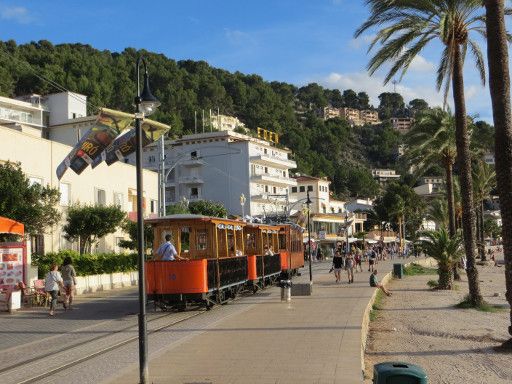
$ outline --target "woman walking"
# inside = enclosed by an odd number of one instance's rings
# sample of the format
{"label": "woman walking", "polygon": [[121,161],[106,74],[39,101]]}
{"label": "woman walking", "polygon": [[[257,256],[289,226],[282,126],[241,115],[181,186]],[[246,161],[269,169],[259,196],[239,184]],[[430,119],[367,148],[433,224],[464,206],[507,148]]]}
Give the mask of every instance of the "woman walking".
{"label": "woman walking", "polygon": [[339,283],[341,280],[341,271],[343,267],[343,259],[339,250],[336,250],[333,259],[333,266],[336,283]]}
{"label": "woman walking", "polygon": [[63,280],[61,275],[58,269],[58,264],[53,264],[50,271],[46,276],[45,281],[45,291],[51,295],[50,311],[49,314],[50,316],[54,316],[54,311],[56,307],[58,298],[59,288],[63,287]]}
{"label": "woman walking", "polygon": [[345,266],[348,276],[348,282],[349,284],[354,282],[354,271],[355,263],[354,256],[352,252],[351,252],[347,254],[347,257],[345,261]]}
{"label": "woman walking", "polygon": [[74,291],[76,284],[76,272],[72,264],[72,260],[70,256],[67,256],[64,260],[61,270],[63,282],[65,292],[64,309],[72,309],[71,305],[72,305],[74,295]]}

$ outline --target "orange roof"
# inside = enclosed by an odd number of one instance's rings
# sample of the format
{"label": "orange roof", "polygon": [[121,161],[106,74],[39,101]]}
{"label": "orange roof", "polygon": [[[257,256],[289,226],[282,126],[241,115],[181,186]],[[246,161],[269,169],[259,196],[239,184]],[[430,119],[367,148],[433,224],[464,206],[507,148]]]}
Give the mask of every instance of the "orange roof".
{"label": "orange roof", "polygon": [[3,217],[0,216],[0,233],[15,234],[22,236],[24,235],[24,225],[11,219]]}

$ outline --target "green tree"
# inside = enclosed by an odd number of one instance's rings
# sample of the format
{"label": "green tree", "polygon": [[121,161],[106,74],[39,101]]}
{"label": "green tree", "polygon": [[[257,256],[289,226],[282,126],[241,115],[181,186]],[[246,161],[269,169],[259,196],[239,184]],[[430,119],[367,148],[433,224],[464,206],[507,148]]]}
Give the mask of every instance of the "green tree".
{"label": "green tree", "polygon": [[463,254],[462,239],[458,233],[454,236],[450,236],[445,227],[438,230],[424,233],[424,235],[427,239],[422,242],[422,248],[427,256],[434,258],[437,262],[439,279],[437,288],[440,289],[449,290],[453,288],[452,275],[452,270]]}
{"label": "green tree", "polygon": [[453,1],[449,0],[407,0],[367,0],[371,14],[369,18],[356,32],[357,37],[370,28],[375,27],[380,28],[370,47],[375,47],[378,42],[382,44],[367,66],[371,75],[385,63],[391,62],[391,68],[384,79],[386,84],[399,72],[404,75],[412,62],[422,49],[437,38],[444,46],[437,72],[437,89],[444,87],[445,100],[452,86],[456,125],[456,139],[463,206],[463,220],[464,240],[467,259],[467,269],[469,292],[469,300],[473,306],[479,306],[483,301],[479,286],[478,273],[475,263],[475,218],[471,172],[470,138],[467,126],[463,76],[463,65],[466,52],[470,51],[475,60],[476,67],[483,83],[485,83],[485,67],[483,56],[477,43],[471,36],[475,32],[485,34],[485,30],[482,24],[482,0]]}
{"label": "green tree", "polygon": [[412,115],[414,116],[418,113],[426,110],[430,108],[428,104],[425,100],[417,98],[412,100],[408,103],[408,109],[410,110]]}
{"label": "green tree", "polygon": [[71,241],[79,241],[80,254],[91,252],[92,245],[98,240],[108,234],[115,232],[121,225],[125,216],[125,212],[123,212],[119,206],[111,205],[113,206],[83,205],[78,204],[69,207],[67,221],[63,228],[66,234],[66,238]]}
{"label": "green tree", "polygon": [[[510,96],[510,79],[508,49],[509,35],[506,30],[505,15],[510,13],[505,7],[505,0],[485,0],[486,20],[487,54],[489,66],[489,85],[492,103],[494,125],[496,130],[495,139],[496,168],[497,180],[503,229],[503,243],[505,263],[506,291],[506,298],[511,308],[508,332],[512,337],[512,121]],[[511,338],[504,344],[510,347],[512,340]]]}
{"label": "green tree", "polygon": [[357,93],[351,89],[349,89],[344,91],[342,95],[343,99],[343,105],[344,107],[353,108],[357,109],[359,106],[359,99]]}
{"label": "green tree", "polygon": [[473,183],[475,202],[478,244],[478,249],[479,255],[482,261],[486,261],[484,234],[484,201],[490,197],[490,193],[496,187],[496,174],[492,166],[489,165],[480,159],[473,168]]}
{"label": "green tree", "polygon": [[416,168],[416,174],[421,175],[431,167],[432,163],[440,163],[444,169],[446,185],[446,199],[448,207],[448,230],[451,236],[455,235],[456,228],[455,219],[455,208],[453,186],[453,167],[456,158],[457,152],[455,140],[455,119],[450,113],[437,108],[424,112],[419,115],[411,130],[406,134],[405,139],[408,148],[405,154],[406,159]]}
{"label": "green tree", "polygon": [[489,217],[484,220],[484,234],[494,239],[496,239],[501,236],[502,236],[502,230],[495,219],[491,217]]}
{"label": "green tree", "polygon": [[0,164],[0,215],[15,220],[24,224],[26,233],[33,235],[43,233],[60,221],[61,215],[57,207],[59,202],[60,194],[57,189],[35,183],[31,185],[30,181],[21,169],[20,164],[8,162],[4,164]]}
{"label": "green tree", "polygon": [[[127,233],[130,239],[128,240],[121,240],[119,245],[124,248],[134,250],[138,250],[137,233],[137,222],[132,221],[128,219],[125,219],[122,224],[121,227],[125,233]],[[152,227],[150,225],[144,224],[144,243],[146,247],[146,252],[153,248],[154,235]]]}
{"label": "green tree", "polygon": [[448,229],[449,227],[448,219],[449,215],[446,200],[438,198],[431,201],[428,207],[427,212],[427,218],[435,222],[437,228],[441,228]]}
{"label": "green tree", "polygon": [[379,118],[382,120],[388,119],[392,117],[397,116],[400,112],[404,110],[405,104],[402,96],[395,92],[391,93],[387,92],[383,92],[378,96],[380,103],[378,108],[379,114]]}
{"label": "green tree", "polygon": [[190,213],[195,214],[214,217],[227,217],[227,211],[223,204],[221,203],[205,200],[200,200],[189,203],[189,207]]}

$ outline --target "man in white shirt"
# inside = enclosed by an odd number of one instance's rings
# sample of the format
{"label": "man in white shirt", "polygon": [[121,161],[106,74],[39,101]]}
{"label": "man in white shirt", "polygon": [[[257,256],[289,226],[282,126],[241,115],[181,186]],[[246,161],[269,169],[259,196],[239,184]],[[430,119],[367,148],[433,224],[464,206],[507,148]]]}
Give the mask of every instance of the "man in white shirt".
{"label": "man in white shirt", "polygon": [[176,250],[174,246],[171,241],[172,237],[172,236],[168,234],[168,235],[165,236],[165,242],[161,244],[156,253],[160,258],[160,260],[164,261],[187,260],[189,258],[185,258],[178,255]]}

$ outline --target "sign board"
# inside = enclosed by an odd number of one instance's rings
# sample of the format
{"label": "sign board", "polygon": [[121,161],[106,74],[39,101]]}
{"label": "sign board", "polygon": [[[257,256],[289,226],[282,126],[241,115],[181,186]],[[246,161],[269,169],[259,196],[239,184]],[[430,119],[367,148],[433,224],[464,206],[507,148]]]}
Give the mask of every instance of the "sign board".
{"label": "sign board", "polygon": [[23,244],[17,245],[0,245],[0,286],[15,286],[20,282],[24,282],[24,270],[26,259],[25,248]]}

